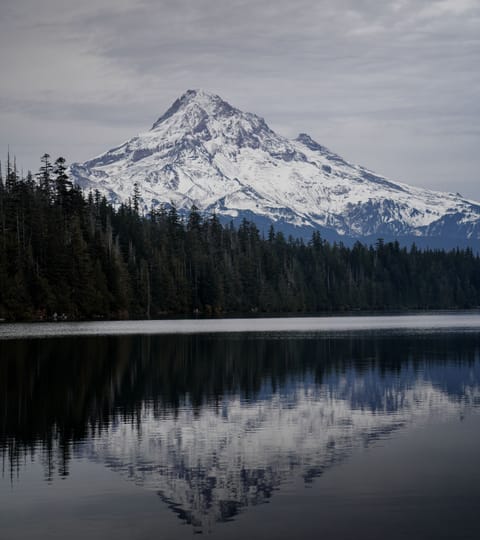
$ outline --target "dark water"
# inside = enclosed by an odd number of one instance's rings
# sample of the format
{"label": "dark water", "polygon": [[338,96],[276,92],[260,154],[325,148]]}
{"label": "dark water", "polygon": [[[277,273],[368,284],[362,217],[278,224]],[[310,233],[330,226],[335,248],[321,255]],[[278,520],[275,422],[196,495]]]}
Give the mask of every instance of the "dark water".
{"label": "dark water", "polygon": [[352,538],[379,539],[390,538],[480,539],[480,335],[477,331],[461,332],[380,331],[337,334],[276,332],[173,335],[77,336],[0,340],[0,451],[2,462],[0,486],[0,539],[60,538],[175,539],[202,533],[213,538]]}

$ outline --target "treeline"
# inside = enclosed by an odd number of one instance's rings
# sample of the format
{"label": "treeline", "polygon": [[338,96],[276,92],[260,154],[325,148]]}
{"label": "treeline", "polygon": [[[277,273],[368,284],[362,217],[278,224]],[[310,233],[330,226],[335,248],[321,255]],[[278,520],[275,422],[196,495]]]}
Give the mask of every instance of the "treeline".
{"label": "treeline", "polygon": [[245,220],[238,228],[222,225],[215,215],[203,217],[194,206],[188,216],[181,216],[173,206],[153,210],[146,215],[140,214],[140,191],[135,185],[130,202],[114,208],[97,192],[85,194],[69,181],[63,157],[52,163],[45,153],[39,173],[20,178],[15,164],[8,159],[5,174],[0,173],[0,318],[11,320],[50,319],[55,316],[73,319],[161,317],[170,314],[287,313],[358,310],[470,308],[480,306],[480,258],[470,250],[438,251],[401,248],[397,242],[385,244],[381,239],[371,248],[358,243],[351,248],[325,242],[316,231],[309,242],[286,237],[272,228],[265,239],[254,224]]}

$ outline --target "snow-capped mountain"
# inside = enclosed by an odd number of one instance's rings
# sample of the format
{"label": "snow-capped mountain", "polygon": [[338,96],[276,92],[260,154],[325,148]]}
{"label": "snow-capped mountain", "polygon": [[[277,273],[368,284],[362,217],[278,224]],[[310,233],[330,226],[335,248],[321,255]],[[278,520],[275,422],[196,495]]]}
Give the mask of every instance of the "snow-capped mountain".
{"label": "snow-capped mountain", "polygon": [[245,217],[254,221],[264,230],[270,224],[299,236],[310,236],[313,230],[320,230],[324,237],[332,239],[366,239],[370,238],[437,239],[437,245],[474,241],[480,238],[480,204],[466,199],[458,194],[436,192],[390,181],[362,167],[351,164],[304,134],[292,140],[277,134],[259,116],[236,109],[216,95],[197,90],[189,90],[172,105],[154,124],[150,130],[87,162],[70,166],[70,175],[84,190],[97,189],[114,203],[124,202],[132,196],[134,183],[138,182],[145,208],[172,203],[180,211],[188,211],[194,204],[203,212],[217,214],[221,219],[237,221]]}

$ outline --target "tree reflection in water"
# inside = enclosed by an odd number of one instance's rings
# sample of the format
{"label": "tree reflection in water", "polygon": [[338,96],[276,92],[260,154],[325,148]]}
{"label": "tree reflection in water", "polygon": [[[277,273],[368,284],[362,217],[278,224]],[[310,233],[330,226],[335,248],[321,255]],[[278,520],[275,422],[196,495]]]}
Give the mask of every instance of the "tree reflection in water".
{"label": "tree reflection in water", "polygon": [[480,339],[477,335],[391,336],[358,335],[330,337],[310,335],[233,335],[85,337],[0,342],[0,383],[2,399],[0,403],[0,443],[5,475],[20,476],[26,456],[42,457],[48,482],[69,475],[69,461],[82,456],[102,463],[146,488],[155,490],[182,519],[204,530],[215,522],[231,519],[241,508],[266,501],[283,484],[299,476],[307,483],[360,446],[385,437],[404,426],[447,415],[460,415],[480,403]]}

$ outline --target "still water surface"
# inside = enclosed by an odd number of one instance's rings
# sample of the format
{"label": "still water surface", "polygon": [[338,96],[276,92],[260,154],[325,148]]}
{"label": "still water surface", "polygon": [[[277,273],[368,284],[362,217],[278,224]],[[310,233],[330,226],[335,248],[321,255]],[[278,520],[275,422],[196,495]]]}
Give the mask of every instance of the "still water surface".
{"label": "still water surface", "polygon": [[228,321],[199,321],[46,325],[3,325],[0,329],[0,449],[3,470],[0,480],[0,539],[70,538],[75,539],[183,539],[200,532],[212,538],[369,538],[480,538],[480,316],[464,314],[423,317],[378,317]]}

